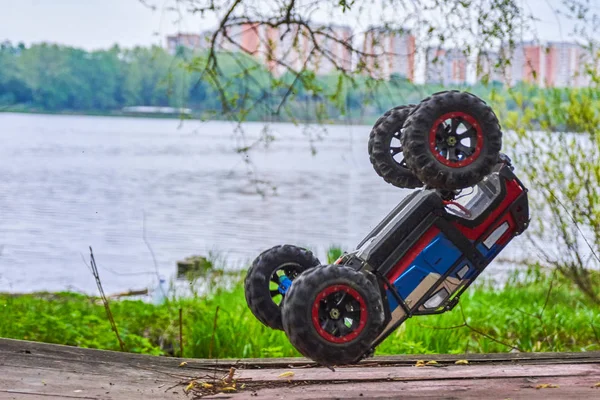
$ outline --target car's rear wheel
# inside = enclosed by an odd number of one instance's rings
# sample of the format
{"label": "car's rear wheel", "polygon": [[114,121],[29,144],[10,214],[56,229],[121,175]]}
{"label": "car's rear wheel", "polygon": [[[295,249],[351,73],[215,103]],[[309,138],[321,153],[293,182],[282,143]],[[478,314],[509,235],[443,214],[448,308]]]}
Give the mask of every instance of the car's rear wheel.
{"label": "car's rear wheel", "polygon": [[267,250],[260,254],[254,261],[249,269],[245,279],[245,295],[248,306],[257,319],[270,328],[282,330],[281,309],[292,282],[303,272],[320,264],[319,260],[309,250],[291,245],[280,245]]}
{"label": "car's rear wheel", "polygon": [[371,131],[368,144],[369,157],[372,165],[377,174],[382,177],[385,181],[395,186],[402,188],[415,188],[423,186],[423,184],[408,167],[404,159],[401,137],[402,135],[402,128],[407,117],[414,107],[413,105],[395,107],[388,111],[381,117],[377,121]]}

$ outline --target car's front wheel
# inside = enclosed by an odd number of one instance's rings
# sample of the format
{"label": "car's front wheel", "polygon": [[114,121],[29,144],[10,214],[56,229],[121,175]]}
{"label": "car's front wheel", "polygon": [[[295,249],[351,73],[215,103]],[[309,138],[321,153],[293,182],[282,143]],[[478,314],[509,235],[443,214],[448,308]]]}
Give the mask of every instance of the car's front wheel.
{"label": "car's front wheel", "polygon": [[323,365],[343,365],[357,362],[370,350],[373,343],[383,328],[384,312],[380,291],[364,274],[348,267],[333,265],[316,267],[305,272],[294,282],[282,310],[283,326],[290,341],[301,354]]}
{"label": "car's front wheel", "polygon": [[421,102],[409,116],[405,122],[401,139],[406,163],[419,179],[429,187],[447,190],[455,190],[473,186],[490,173],[498,161],[502,143],[502,134],[498,120],[492,109],[483,100],[468,92],[449,91],[435,94]]}

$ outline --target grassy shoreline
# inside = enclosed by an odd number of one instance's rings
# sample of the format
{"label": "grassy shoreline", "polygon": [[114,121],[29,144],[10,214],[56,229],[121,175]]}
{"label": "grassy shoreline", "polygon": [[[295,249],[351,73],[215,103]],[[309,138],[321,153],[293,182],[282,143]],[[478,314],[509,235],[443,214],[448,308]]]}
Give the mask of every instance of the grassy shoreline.
{"label": "grassy shoreline", "polygon": [[[412,318],[380,345],[375,354],[481,353],[517,351],[585,351],[600,350],[600,310],[567,282],[558,278],[553,279],[534,268],[510,278],[501,289],[483,283],[470,288],[465,294],[456,309],[446,314]],[[213,289],[209,295],[169,300],[166,304],[156,305],[141,301],[123,300],[110,302],[117,327],[128,351],[140,353],[205,358],[281,357],[299,356],[283,332],[267,329],[258,322],[246,306],[241,280],[230,289]],[[0,337],[29,340],[102,349],[119,350],[118,343],[107,319],[104,308],[98,299],[74,293],[57,293],[20,295],[0,294]],[[180,354],[179,337],[179,312],[182,308],[184,353]]]}

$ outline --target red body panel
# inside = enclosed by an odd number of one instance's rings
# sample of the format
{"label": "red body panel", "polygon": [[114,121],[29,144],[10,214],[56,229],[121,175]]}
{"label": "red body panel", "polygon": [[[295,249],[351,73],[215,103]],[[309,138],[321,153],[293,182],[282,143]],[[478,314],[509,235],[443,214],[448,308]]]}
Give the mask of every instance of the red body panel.
{"label": "red body panel", "polygon": [[[487,231],[491,227],[494,222],[517,198],[524,190],[518,182],[517,180],[507,181],[506,190],[506,195],[499,206],[494,209],[488,216],[483,223],[473,228],[470,228],[461,224],[457,220],[453,223],[469,240],[475,241],[479,239],[483,233]],[[514,230],[513,229],[509,229],[508,233]],[[514,228],[514,223],[510,226]]]}

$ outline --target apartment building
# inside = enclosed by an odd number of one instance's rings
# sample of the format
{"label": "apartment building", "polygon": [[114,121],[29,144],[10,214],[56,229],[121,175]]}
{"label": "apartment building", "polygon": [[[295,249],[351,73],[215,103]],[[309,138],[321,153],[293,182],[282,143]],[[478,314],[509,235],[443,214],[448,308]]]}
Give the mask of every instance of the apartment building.
{"label": "apartment building", "polygon": [[508,55],[508,50],[505,50],[511,61],[509,72],[510,77],[509,80],[511,86],[515,85],[520,82],[528,83],[540,86],[544,86],[545,82],[546,65],[546,56],[545,47],[539,43],[535,42],[521,42],[516,45],[512,53]]}
{"label": "apartment building", "polygon": [[409,32],[404,32],[392,31],[377,27],[372,27],[364,33],[364,41],[361,51],[367,55],[361,57],[361,61],[364,65],[368,74],[374,78],[383,79],[389,79],[393,74],[407,79],[414,82],[415,72],[415,37]]}
{"label": "apartment building", "polygon": [[467,57],[462,50],[455,48],[449,49],[445,49],[437,47],[429,47],[426,53],[425,74],[427,83],[448,84],[463,84],[467,82],[467,67],[468,61]]}
{"label": "apartment building", "polygon": [[271,29],[266,33],[268,46],[265,50],[271,55],[267,58],[271,61],[270,70],[279,75],[291,70],[298,71],[305,69],[313,71],[319,75],[331,74],[339,68],[349,72],[352,68],[352,31],[349,26],[337,25],[312,26],[313,33],[311,34],[307,28],[294,25],[288,26],[284,25],[276,29]]}
{"label": "apartment building", "polygon": [[589,63],[591,58],[586,50],[577,44],[566,42],[548,42],[546,50],[546,63],[544,80],[545,86],[552,87],[580,87],[589,85],[590,81],[589,77],[585,72],[586,64]]}
{"label": "apartment building", "polygon": [[315,52],[308,66],[312,70],[321,75],[330,74],[334,72],[339,68],[349,72],[352,68],[352,53],[351,49],[352,43],[352,30],[349,26],[341,25],[325,25],[316,27],[316,31],[319,32],[315,37],[315,43],[308,42],[310,46],[316,45],[319,50]]}
{"label": "apartment building", "polygon": [[545,43],[525,42],[516,45],[512,57],[511,75],[510,84],[514,85],[520,82],[532,83],[544,87],[582,87],[590,85],[590,80],[586,70],[587,65],[591,60],[591,56],[588,51],[576,43],[566,42],[549,42]]}
{"label": "apartment building", "polygon": [[505,70],[504,66],[500,65],[501,54],[499,52],[487,51],[482,51],[477,54],[476,71],[476,81],[480,82],[484,80],[484,77],[487,82],[500,82],[504,83],[506,81]]}
{"label": "apartment building", "polygon": [[[339,68],[348,71],[352,69],[352,30],[349,26],[339,25],[328,25],[314,26],[314,36],[311,36],[307,29],[296,25],[285,25],[275,28],[265,25],[246,23],[225,28],[226,35],[220,35],[217,40],[217,46],[220,51],[236,52],[240,51],[250,54],[266,65],[270,71],[280,75],[289,70],[299,71],[305,68],[322,75],[332,73]],[[180,34],[167,37],[167,47],[170,54],[175,54],[177,47],[182,46],[194,50],[206,48],[208,42],[206,34]]]}
{"label": "apartment building", "polygon": [[206,49],[210,40],[211,32],[205,31],[200,34],[188,33],[179,33],[174,35],[170,35],[166,37],[167,49],[168,53],[172,55],[176,54],[178,48],[183,47],[194,51]]}

